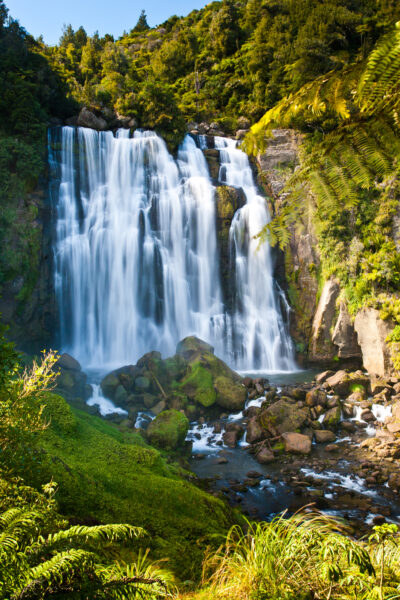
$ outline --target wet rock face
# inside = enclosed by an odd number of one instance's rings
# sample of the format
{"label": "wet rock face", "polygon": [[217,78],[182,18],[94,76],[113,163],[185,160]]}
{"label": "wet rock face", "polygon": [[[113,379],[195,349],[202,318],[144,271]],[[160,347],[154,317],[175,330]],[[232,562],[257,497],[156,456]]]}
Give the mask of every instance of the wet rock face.
{"label": "wet rock face", "polygon": [[358,338],[358,342],[361,348],[364,367],[369,373],[384,376],[393,372],[393,365],[391,360],[389,348],[386,342],[386,339],[393,329],[393,324],[389,321],[383,321],[380,317],[379,312],[375,309],[370,308],[360,311],[356,316],[354,325]]}
{"label": "wet rock face", "polygon": [[224,303],[228,311],[232,311],[234,307],[235,293],[235,281],[234,262],[230,258],[229,231],[235,212],[245,205],[246,201],[245,195],[242,189],[238,189],[228,186],[217,186],[215,193],[217,216],[217,236],[220,258],[220,277]]}
{"label": "wet rock face", "polygon": [[106,120],[101,117],[97,116],[86,107],[83,107],[81,110],[77,119],[77,125],[83,127],[94,129],[100,131],[105,131],[108,127]]}
{"label": "wet rock face", "polygon": [[332,336],[332,342],[338,349],[337,354],[339,358],[346,359],[362,359],[361,349],[358,343],[357,335],[345,304],[341,301],[340,305],[339,314]]}
{"label": "wet rock face", "polygon": [[340,290],[339,284],[335,279],[330,279],[324,285],[313,322],[310,352],[310,358],[314,361],[323,362],[330,361],[335,355],[337,350],[332,341],[331,336],[331,330],[336,320],[336,303]]}

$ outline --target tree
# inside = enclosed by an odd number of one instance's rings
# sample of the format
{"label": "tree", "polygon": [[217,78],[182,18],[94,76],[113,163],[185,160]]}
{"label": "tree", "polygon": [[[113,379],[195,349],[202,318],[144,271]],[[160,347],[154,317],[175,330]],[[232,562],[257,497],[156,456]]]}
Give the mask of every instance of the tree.
{"label": "tree", "polygon": [[147,18],[145,10],[142,10],[139,18],[136,25],[135,26],[132,30],[133,33],[141,33],[146,31],[150,29],[150,28],[147,22]]}

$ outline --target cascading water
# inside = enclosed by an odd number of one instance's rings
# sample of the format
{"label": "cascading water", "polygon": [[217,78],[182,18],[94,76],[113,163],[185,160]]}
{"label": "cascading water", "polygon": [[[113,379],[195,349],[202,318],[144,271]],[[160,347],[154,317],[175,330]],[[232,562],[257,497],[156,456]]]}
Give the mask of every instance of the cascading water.
{"label": "cascading water", "polygon": [[[289,370],[294,368],[291,345],[276,303],[269,250],[267,246],[255,253],[257,243],[251,239],[268,219],[265,201],[256,194],[247,157],[234,147],[234,143],[218,137],[226,184],[244,188],[248,203],[236,214],[231,227],[231,244],[235,251],[237,304],[230,315],[223,306],[219,271],[214,190],[203,153],[190,136],[186,136],[175,161],[169,153],[163,140],[152,132],[136,132],[132,138],[128,130],[100,133],[84,128],[63,127],[50,132],[50,163],[58,171],[59,188],[54,201],[56,210],[55,283],[60,313],[62,348],[76,357],[85,367],[110,368],[133,362],[149,350],[159,350],[165,355],[173,354],[178,340],[193,334],[212,343],[217,353],[233,366],[246,369]],[[59,140],[61,150],[55,150]]]}
{"label": "cascading water", "polygon": [[253,239],[270,220],[265,199],[258,195],[247,155],[237,148],[237,141],[227,138],[215,137],[215,146],[220,152],[220,181],[230,186],[242,189],[246,197],[246,204],[235,213],[230,230],[230,248],[231,264],[236,280],[235,306],[230,320],[229,335],[235,364],[243,370],[251,365],[255,368],[271,371],[283,371],[295,369],[292,343],[287,331],[277,304],[277,290],[274,281],[270,247],[267,243],[259,245],[258,239]]}

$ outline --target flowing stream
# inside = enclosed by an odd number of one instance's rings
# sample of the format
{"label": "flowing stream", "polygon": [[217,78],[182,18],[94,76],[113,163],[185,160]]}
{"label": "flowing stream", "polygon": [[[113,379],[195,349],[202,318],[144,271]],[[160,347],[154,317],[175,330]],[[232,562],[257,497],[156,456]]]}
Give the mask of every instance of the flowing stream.
{"label": "flowing stream", "polygon": [[60,314],[61,347],[79,360],[83,366],[107,369],[131,363],[150,350],[160,350],[164,356],[173,355],[177,341],[188,335],[195,335],[213,344],[216,353],[233,367],[244,370],[287,371],[295,369],[292,345],[278,302],[279,292],[273,280],[273,268],[269,246],[265,244],[257,250],[258,242],[252,238],[269,220],[266,201],[257,193],[247,156],[237,148],[234,140],[214,138],[221,157],[220,182],[244,190],[246,204],[235,213],[229,233],[229,255],[235,275],[233,308],[224,307],[220,278],[220,250],[217,243],[217,227],[215,191],[201,147],[205,141],[187,136],[180,147],[176,159],[169,153],[163,140],[153,132],[136,132],[131,138],[129,130],[119,130],[116,134],[81,128],[64,127],[49,130],[49,159],[52,172],[52,193],[56,216],[54,252],[55,258],[55,284]]}

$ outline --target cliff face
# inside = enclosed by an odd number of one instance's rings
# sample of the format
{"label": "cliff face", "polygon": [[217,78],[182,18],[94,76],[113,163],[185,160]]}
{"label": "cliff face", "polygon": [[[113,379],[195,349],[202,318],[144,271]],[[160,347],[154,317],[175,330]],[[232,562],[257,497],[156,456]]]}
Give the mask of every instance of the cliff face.
{"label": "cliff face", "polygon": [[46,347],[50,347],[54,342],[56,327],[56,311],[52,267],[51,228],[51,210],[46,179],[43,179],[35,191],[22,198],[17,200],[17,214],[19,236],[10,232],[7,241],[8,251],[12,253],[19,267],[19,272],[11,279],[4,281],[0,289],[0,312],[3,320],[9,327],[8,335],[21,349],[31,353],[36,353]]}
{"label": "cliff face", "polygon": [[[312,196],[305,189],[303,209],[298,220],[292,228],[290,241],[284,253],[283,265],[286,279],[286,290],[292,308],[291,319],[291,333],[296,345],[299,362],[357,367],[363,365],[368,372],[379,375],[390,375],[395,371],[391,350],[387,340],[388,336],[394,329],[394,324],[390,320],[383,320],[379,311],[373,308],[364,307],[351,316],[345,299],[345,291],[338,280],[332,277],[324,281],[320,255],[318,249],[318,241],[313,222],[314,205]],[[277,214],[285,200],[284,186],[298,163],[298,148],[302,137],[292,130],[274,130],[266,151],[257,158],[260,181],[270,198],[272,215]],[[393,237],[397,243],[399,237],[399,217],[394,218]]]}

